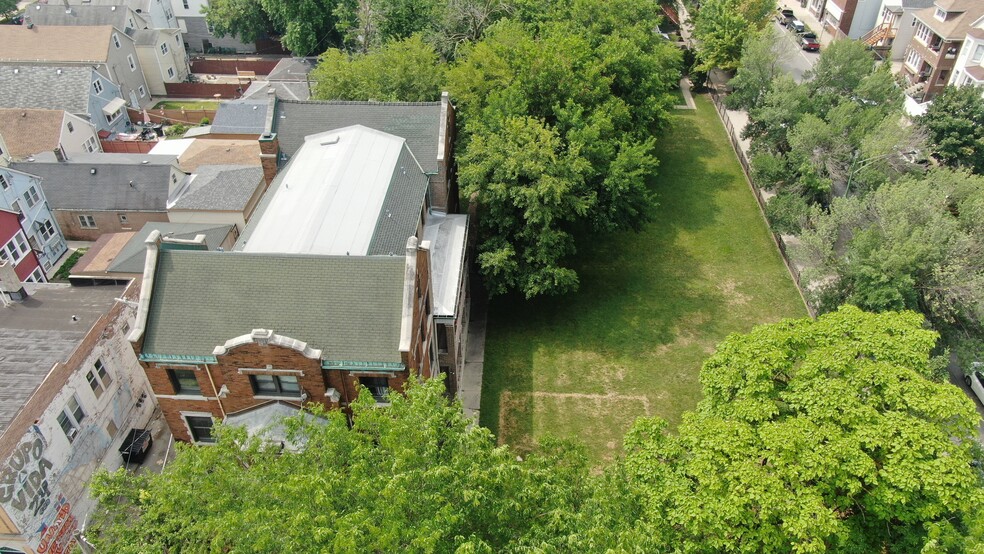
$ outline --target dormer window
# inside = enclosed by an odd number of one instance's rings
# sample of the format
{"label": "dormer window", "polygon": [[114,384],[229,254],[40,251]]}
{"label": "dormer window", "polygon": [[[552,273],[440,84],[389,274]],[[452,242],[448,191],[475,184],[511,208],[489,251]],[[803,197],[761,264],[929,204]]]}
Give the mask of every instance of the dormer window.
{"label": "dormer window", "polygon": [[940,21],[946,21],[947,15],[948,12],[941,8],[937,8],[935,14],[935,18]]}

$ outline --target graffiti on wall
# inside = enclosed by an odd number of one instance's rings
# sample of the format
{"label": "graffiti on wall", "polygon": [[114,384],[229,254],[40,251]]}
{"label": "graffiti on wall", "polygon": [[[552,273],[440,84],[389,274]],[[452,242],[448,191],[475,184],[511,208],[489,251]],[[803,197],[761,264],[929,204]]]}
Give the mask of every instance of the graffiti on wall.
{"label": "graffiti on wall", "polygon": [[41,538],[38,544],[37,554],[64,554],[70,552],[75,542],[74,533],[77,528],[77,518],[71,514],[71,504],[65,498],[60,496],[54,521],[49,525],[43,525],[41,531]]}
{"label": "graffiti on wall", "polygon": [[53,465],[44,455],[45,443],[40,435],[29,435],[17,447],[7,460],[0,475],[0,502],[8,506],[30,519],[37,518],[49,507],[51,494],[48,478]]}

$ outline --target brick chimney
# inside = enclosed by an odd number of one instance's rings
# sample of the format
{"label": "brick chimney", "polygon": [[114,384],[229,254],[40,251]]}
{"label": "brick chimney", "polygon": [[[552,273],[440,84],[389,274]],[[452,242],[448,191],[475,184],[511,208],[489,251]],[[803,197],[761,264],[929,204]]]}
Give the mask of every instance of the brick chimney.
{"label": "brick chimney", "polygon": [[278,164],[280,152],[279,145],[279,141],[276,134],[273,130],[276,108],[276,98],[275,90],[271,89],[268,92],[268,105],[264,131],[258,139],[260,150],[261,166],[263,170],[264,177],[267,187],[271,184],[278,170]]}

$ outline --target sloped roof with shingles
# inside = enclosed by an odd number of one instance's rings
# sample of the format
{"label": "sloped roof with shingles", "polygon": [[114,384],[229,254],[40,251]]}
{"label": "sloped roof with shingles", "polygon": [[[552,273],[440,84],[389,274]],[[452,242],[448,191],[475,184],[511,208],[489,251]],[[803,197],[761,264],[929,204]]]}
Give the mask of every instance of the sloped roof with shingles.
{"label": "sloped roof with shingles", "polygon": [[[12,163],[11,168],[42,177],[42,187],[52,209],[79,210],[130,210],[165,211],[169,192],[171,167],[176,164],[174,156],[159,156],[103,153],[73,156],[68,162],[57,162],[51,152],[36,156],[36,161]],[[146,165],[136,160],[148,160]]]}
{"label": "sloped roof with shingles", "polygon": [[[48,4],[33,3],[26,6],[25,13],[31,17],[33,22],[37,26],[90,26],[111,25],[123,30],[128,26],[127,18],[129,13],[128,9],[120,9],[114,6],[72,5],[70,11],[66,11],[65,6],[60,2]],[[135,20],[133,24],[138,25],[142,23]]]}
{"label": "sloped roof with shingles", "polygon": [[369,255],[383,255],[402,252],[409,236],[415,235],[422,211],[428,186],[428,181],[410,150],[405,145],[400,154],[389,181],[389,187],[381,208],[367,253]]}
{"label": "sloped roof with shingles", "polygon": [[935,17],[936,7],[930,7],[913,13],[914,17],[923,23],[945,40],[960,40],[965,37],[972,24],[984,15],[984,3],[979,0],[973,0],[967,1],[957,0],[953,2],[936,1],[938,5],[949,12],[959,12],[959,15],[949,15],[947,21],[940,21]]}
{"label": "sloped roof with shingles", "polygon": [[245,209],[250,200],[264,184],[263,168],[255,166],[217,165],[204,165],[199,167],[188,188],[170,208],[180,210],[241,211]]}
{"label": "sloped roof with shingles", "polygon": [[[261,328],[308,343],[309,347],[322,350],[323,359],[376,362],[400,362],[400,336],[405,268],[405,256],[349,257],[162,250],[159,254],[142,351],[146,354],[211,356],[215,347],[231,339]],[[189,318],[194,318],[195,325],[188,325]]]}
{"label": "sloped roof with shingles", "polygon": [[437,156],[441,123],[441,102],[410,103],[278,100],[274,121],[281,151],[292,157],[304,143],[305,136],[355,125],[361,125],[404,138],[425,173],[434,175],[438,170]]}
{"label": "sloped roof with shingles", "polygon": [[279,99],[301,100],[304,101],[310,99],[310,89],[307,81],[258,81],[251,82],[251,84],[243,94],[242,99],[247,100],[255,100],[266,99],[271,89],[275,90],[276,94]]}
{"label": "sloped roof with shingles", "polygon": [[297,58],[282,58],[270,73],[266,77],[266,81],[301,81],[306,82],[307,76],[314,68],[317,64],[317,57]]}
{"label": "sloped roof with shingles", "polygon": [[93,71],[90,67],[64,67],[9,65],[0,64],[0,108],[30,108],[64,110],[74,114],[85,114],[89,111],[88,102]]}
{"label": "sloped roof with shingles", "polygon": [[237,100],[224,102],[220,104],[216,112],[215,118],[211,126],[211,134],[260,134],[264,132],[268,104],[267,99],[261,100]]}
{"label": "sloped roof with shingles", "polygon": [[47,62],[105,62],[108,58],[111,35],[114,31],[112,26],[34,26],[30,29],[25,25],[0,25],[0,61]]}
{"label": "sloped roof with shingles", "polygon": [[142,274],[144,269],[147,249],[145,242],[152,231],[159,230],[162,236],[179,239],[192,240],[198,235],[205,235],[205,245],[210,250],[214,250],[223,244],[233,225],[212,225],[197,223],[176,223],[148,222],[139,232],[130,233],[131,237],[124,244],[106,270],[113,273],[131,273]]}
{"label": "sloped roof with shingles", "polygon": [[13,109],[5,108],[0,110],[0,133],[8,149],[8,154],[14,158],[22,158],[31,155],[52,150],[58,146],[65,112],[60,110],[20,109]]}

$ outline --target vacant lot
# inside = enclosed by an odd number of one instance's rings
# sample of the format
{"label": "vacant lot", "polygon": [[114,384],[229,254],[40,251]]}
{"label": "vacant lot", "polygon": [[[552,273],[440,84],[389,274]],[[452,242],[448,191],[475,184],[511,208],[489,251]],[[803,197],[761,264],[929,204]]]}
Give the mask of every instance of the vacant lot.
{"label": "vacant lot", "polygon": [[758,324],[808,315],[783,264],[709,99],[699,96],[696,111],[679,111],[659,144],[660,174],[654,185],[659,201],[653,220],[642,232],[599,236],[577,254],[581,292],[561,298],[524,302],[514,298],[493,300],[490,307],[481,414],[483,424],[498,434],[499,440],[522,448],[545,434],[577,437],[586,443],[596,462],[607,460],[619,452],[622,436],[635,418],[646,415],[661,416],[676,425],[683,411],[694,408],[700,397],[698,374],[702,362],[729,333],[747,331]]}

